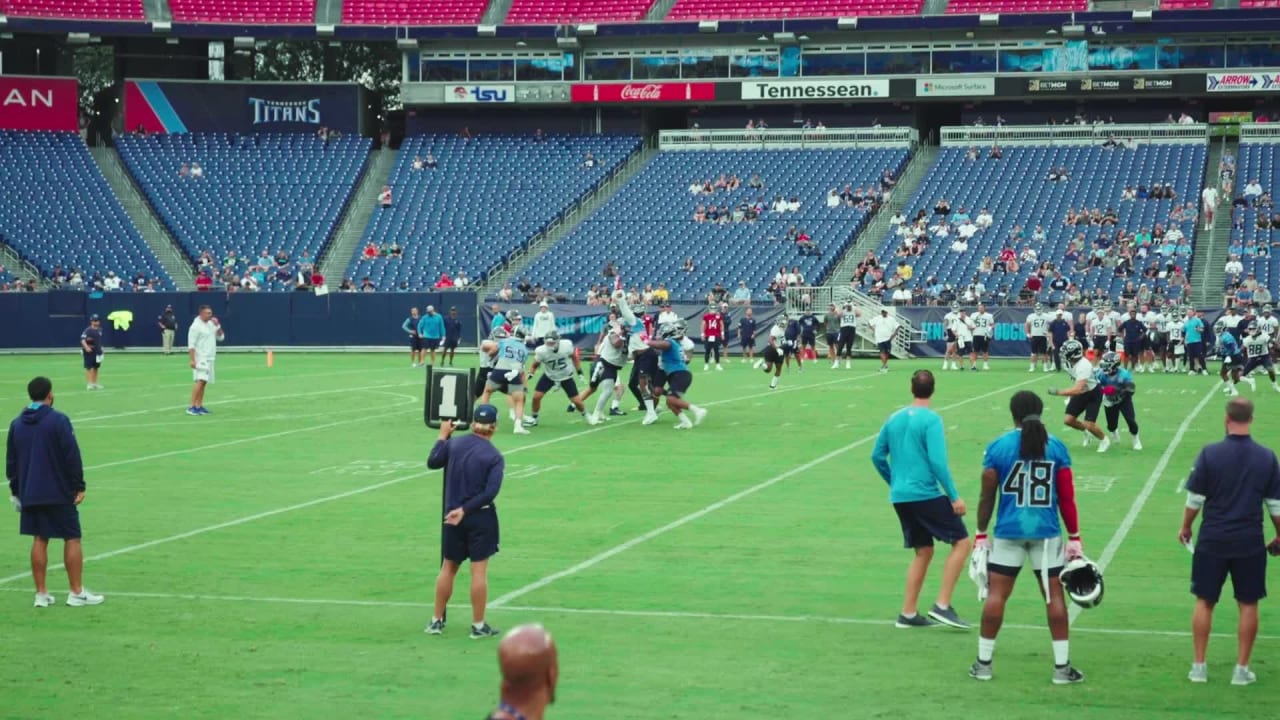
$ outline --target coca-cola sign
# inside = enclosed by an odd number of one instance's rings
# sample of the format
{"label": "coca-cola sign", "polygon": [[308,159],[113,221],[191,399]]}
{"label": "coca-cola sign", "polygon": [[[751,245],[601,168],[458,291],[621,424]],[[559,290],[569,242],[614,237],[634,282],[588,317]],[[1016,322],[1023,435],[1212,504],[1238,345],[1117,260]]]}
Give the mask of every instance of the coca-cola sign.
{"label": "coca-cola sign", "polygon": [[691,102],[710,101],[715,99],[715,84],[703,82],[697,83],[654,83],[575,84],[571,88],[571,101],[575,103],[586,103],[641,102],[645,103],[660,102]]}

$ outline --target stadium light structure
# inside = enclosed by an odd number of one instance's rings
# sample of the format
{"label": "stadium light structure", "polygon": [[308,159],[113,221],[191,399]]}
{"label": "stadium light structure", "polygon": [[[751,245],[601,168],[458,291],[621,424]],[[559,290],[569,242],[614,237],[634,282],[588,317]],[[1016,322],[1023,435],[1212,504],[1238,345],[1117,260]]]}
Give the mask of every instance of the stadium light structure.
{"label": "stadium light structure", "polygon": [[837,28],[840,30],[856,30],[858,26],[858,18],[855,17],[837,18]]}
{"label": "stadium light structure", "polygon": [[718,32],[719,22],[713,20],[711,21],[700,21],[698,25],[698,29],[700,33],[714,33]]}
{"label": "stadium light structure", "polygon": [[997,13],[985,13],[979,15],[979,22],[980,26],[998,26],[1000,23],[1000,15]]}
{"label": "stadium light structure", "polygon": [[1066,24],[1061,27],[1062,37],[1075,38],[1080,38],[1084,37],[1086,29],[1084,25],[1076,24]]}
{"label": "stadium light structure", "polygon": [[333,37],[335,34],[335,26],[332,24],[316,24],[316,33],[318,37]]}
{"label": "stadium light structure", "polygon": [[419,48],[418,40],[414,38],[409,38],[398,38],[396,42],[397,48],[401,50],[415,50]]}
{"label": "stadium light structure", "polygon": [[580,47],[580,43],[577,37],[557,37],[556,42],[558,47],[562,49],[577,49]]}
{"label": "stadium light structure", "polygon": [[1136,10],[1132,11],[1132,18],[1133,22],[1150,23],[1153,16],[1152,11],[1148,9],[1149,10]]}
{"label": "stadium light structure", "polygon": [[487,24],[477,25],[477,35],[481,37],[496,37],[497,29],[497,25]]}
{"label": "stadium light structure", "polygon": [[773,41],[778,44],[794,45],[798,42],[794,32],[775,32],[773,35]]}
{"label": "stadium light structure", "polygon": [[579,36],[595,36],[598,31],[598,26],[595,24],[579,24],[576,28],[576,34]]}
{"label": "stadium light structure", "polygon": [[239,50],[252,50],[256,48],[256,43],[254,38],[250,36],[238,36],[233,38],[233,48]]}
{"label": "stadium light structure", "polygon": [[157,20],[151,22],[152,29],[153,33],[161,33],[166,34],[170,32],[172,28],[172,22],[164,20]]}
{"label": "stadium light structure", "polygon": [[91,41],[91,36],[89,33],[79,32],[70,32],[67,36],[67,43],[70,45],[88,45]]}

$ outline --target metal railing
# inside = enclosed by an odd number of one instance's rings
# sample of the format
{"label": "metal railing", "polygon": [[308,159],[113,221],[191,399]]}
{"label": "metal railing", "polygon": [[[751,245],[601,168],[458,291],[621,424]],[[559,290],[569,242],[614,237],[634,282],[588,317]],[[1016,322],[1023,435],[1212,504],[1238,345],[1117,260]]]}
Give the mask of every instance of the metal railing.
{"label": "metal railing", "polygon": [[874,336],[869,324],[870,318],[879,317],[882,309],[887,309],[900,325],[900,329],[893,339],[892,350],[895,357],[906,357],[910,355],[911,343],[924,342],[924,334],[905,317],[898,313],[895,307],[886,305],[859,291],[847,286],[819,286],[815,287],[791,287],[786,290],[785,312],[789,315],[803,314],[807,312],[824,313],[831,304],[839,308],[850,306],[859,311],[860,319],[856,329],[858,335],[874,347]]}
{"label": "metal railing", "polygon": [[1240,131],[1239,138],[1241,143],[1248,142],[1273,143],[1280,142],[1280,124],[1264,123],[1243,123],[1239,125]]}
{"label": "metal railing", "polygon": [[914,146],[918,141],[918,130],[908,127],[887,127],[879,128],[742,129],[718,130],[705,129],[663,130],[659,132],[659,147],[663,150],[756,149],[851,148]]}
{"label": "metal railing", "polygon": [[977,145],[983,146],[995,143],[1006,145],[1091,145],[1104,143],[1110,136],[1139,143],[1173,143],[1184,144],[1199,141],[1207,143],[1211,127],[1206,124],[1166,124],[1125,124],[1018,126],[962,126],[941,128],[941,143],[942,147]]}

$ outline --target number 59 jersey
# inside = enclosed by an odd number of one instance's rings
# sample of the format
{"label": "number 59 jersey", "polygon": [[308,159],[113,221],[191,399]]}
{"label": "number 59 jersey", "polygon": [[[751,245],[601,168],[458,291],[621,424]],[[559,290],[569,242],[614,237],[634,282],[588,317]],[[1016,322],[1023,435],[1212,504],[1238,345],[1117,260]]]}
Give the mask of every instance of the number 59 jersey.
{"label": "number 59 jersey", "polygon": [[1072,466],[1065,444],[1050,435],[1044,458],[1029,460],[1021,458],[1021,429],[1016,429],[1006,433],[988,445],[984,455],[983,468],[995,470],[997,478],[997,506],[993,537],[1005,539],[1041,539],[1061,536],[1056,479],[1060,470]]}

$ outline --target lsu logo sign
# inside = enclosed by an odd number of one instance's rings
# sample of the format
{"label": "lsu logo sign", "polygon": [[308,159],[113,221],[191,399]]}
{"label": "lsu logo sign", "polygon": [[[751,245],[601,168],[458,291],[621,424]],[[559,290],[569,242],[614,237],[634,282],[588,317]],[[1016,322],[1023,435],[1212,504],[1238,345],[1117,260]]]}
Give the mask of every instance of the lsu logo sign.
{"label": "lsu logo sign", "polygon": [[321,121],[320,99],[316,98],[299,101],[278,101],[249,97],[248,102],[252,112],[251,125],[270,124],[299,124],[320,125]]}
{"label": "lsu logo sign", "polygon": [[515,85],[457,85],[446,89],[444,100],[448,103],[514,103]]}

